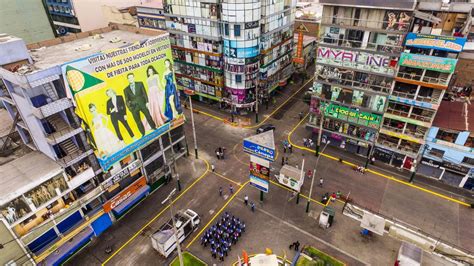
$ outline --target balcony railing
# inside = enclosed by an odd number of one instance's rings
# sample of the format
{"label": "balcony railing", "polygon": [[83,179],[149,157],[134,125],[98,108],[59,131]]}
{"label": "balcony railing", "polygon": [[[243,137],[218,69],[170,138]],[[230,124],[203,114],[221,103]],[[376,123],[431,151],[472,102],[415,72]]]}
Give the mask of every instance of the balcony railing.
{"label": "balcony railing", "polygon": [[339,78],[330,77],[326,77],[322,75],[317,73],[318,80],[339,84],[344,86],[348,86],[362,89],[371,90],[384,93],[389,93],[391,84],[390,82],[387,82],[385,86],[383,86],[382,82],[370,81],[368,83],[356,80],[345,79]]}
{"label": "balcony railing", "polygon": [[447,86],[448,84],[449,79],[442,77],[443,78],[438,78],[425,76],[423,77],[414,73],[401,72],[397,72],[397,77],[401,77],[400,78],[413,80],[420,81],[433,84],[437,84]]}
{"label": "balcony railing", "polygon": [[392,53],[401,53],[403,49],[401,46],[395,45],[382,44],[372,43],[366,43],[366,47],[363,47],[363,43],[362,41],[350,40],[341,39],[337,38],[332,38],[323,36],[322,35],[320,39],[322,43],[335,46],[342,47],[357,48],[375,51],[379,52]]}
{"label": "balcony railing", "polygon": [[392,93],[393,97],[394,96],[410,99],[414,99],[415,97],[415,93],[408,93],[397,91],[394,90]]}
{"label": "balcony railing", "polygon": [[49,144],[53,145],[61,142],[73,136],[78,134],[84,130],[79,125],[73,124],[69,126],[56,131],[50,134],[47,134],[47,140]]}
{"label": "balcony railing", "polygon": [[413,113],[409,115],[409,113],[401,110],[398,110],[388,107],[386,112],[397,116],[404,117],[424,122],[431,122],[432,116],[425,116],[413,114]]}
{"label": "balcony railing", "polygon": [[42,119],[46,117],[48,117],[59,112],[69,108],[72,107],[72,103],[70,99],[68,98],[62,98],[55,101],[53,101],[45,105],[36,108],[32,106],[32,112],[37,118]]}
{"label": "balcony railing", "polygon": [[58,158],[58,163],[59,163],[64,167],[70,166],[71,165],[80,161],[94,152],[92,151],[94,150],[90,149],[85,151],[79,150],[78,150],[74,152],[66,154],[65,156],[59,159]]}
{"label": "balcony railing", "polygon": [[370,20],[351,18],[342,18],[338,16],[329,16],[325,17],[322,17],[322,24],[335,24],[341,26],[349,26],[354,27],[367,28],[382,29],[390,31],[397,31],[404,32],[408,31],[410,24],[410,20],[407,16],[407,18],[404,22],[397,22],[374,20]]}

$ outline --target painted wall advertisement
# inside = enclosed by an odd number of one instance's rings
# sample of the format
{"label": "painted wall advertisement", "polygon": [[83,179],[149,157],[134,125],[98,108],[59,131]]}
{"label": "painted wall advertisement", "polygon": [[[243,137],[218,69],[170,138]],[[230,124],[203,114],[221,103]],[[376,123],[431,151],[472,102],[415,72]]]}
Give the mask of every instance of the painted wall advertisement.
{"label": "painted wall advertisement", "polygon": [[[259,49],[258,45],[251,47],[241,47],[237,48],[238,41],[234,41],[224,40],[224,52],[225,56],[231,57],[234,58],[248,58],[257,56],[259,53]],[[244,43],[242,40],[242,44]]]}
{"label": "painted wall advertisement", "polygon": [[337,66],[354,68],[359,70],[368,71],[384,74],[393,75],[395,71],[396,61],[393,60],[388,56],[374,54],[357,51],[351,51],[347,50],[330,48],[326,47],[319,47],[318,49],[317,62],[319,63],[332,65]]}
{"label": "painted wall advertisement", "polygon": [[330,104],[322,103],[325,112],[325,116],[331,117],[365,126],[373,128],[379,128],[380,124],[382,120],[382,116],[378,114],[374,114],[369,112],[365,112],[357,110],[331,103]]}
{"label": "painted wall advertisement", "polygon": [[134,43],[121,48],[104,51],[86,58],[64,64],[62,70],[65,84],[70,88],[68,92],[75,104],[75,110],[80,119],[88,141],[92,148],[101,166],[105,171],[120,160],[162,134],[184,122],[184,118],[175,81],[170,45],[168,35],[161,36]]}
{"label": "painted wall advertisement", "polygon": [[123,190],[117,195],[103,205],[103,208],[105,212],[109,212],[129,198],[143,187],[147,186],[146,179],[145,177],[141,177],[136,181],[132,184]]}
{"label": "painted wall advertisement", "polygon": [[461,52],[466,42],[466,38],[455,37],[453,36],[439,36],[435,35],[419,34],[411,32],[406,35],[405,45],[408,46],[420,48],[433,49],[442,50],[450,52]]}
{"label": "painted wall advertisement", "polygon": [[400,65],[410,67],[435,71],[446,73],[453,73],[455,69],[457,63],[457,59],[449,58],[443,58],[431,56],[415,54],[407,53],[402,53],[400,59]]}

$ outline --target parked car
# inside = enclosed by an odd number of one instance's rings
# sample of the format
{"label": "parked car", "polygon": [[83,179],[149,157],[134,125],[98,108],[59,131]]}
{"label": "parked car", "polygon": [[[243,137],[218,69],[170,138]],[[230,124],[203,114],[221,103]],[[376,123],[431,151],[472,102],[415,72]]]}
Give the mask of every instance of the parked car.
{"label": "parked car", "polygon": [[274,126],[271,124],[266,124],[261,126],[256,130],[257,135],[258,134],[268,131],[273,130],[275,130],[275,126]]}

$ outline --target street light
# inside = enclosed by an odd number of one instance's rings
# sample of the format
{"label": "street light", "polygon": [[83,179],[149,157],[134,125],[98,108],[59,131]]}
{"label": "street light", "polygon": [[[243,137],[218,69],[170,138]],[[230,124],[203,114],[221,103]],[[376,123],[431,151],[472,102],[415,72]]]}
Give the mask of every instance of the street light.
{"label": "street light", "polygon": [[167,198],[162,201],[162,205],[163,205],[167,202],[168,202],[170,210],[171,217],[174,235],[175,236],[177,249],[180,266],[184,266],[181,250],[180,244],[178,236],[178,232],[177,230],[175,221],[173,213],[173,202],[171,198],[176,194],[176,188],[170,192],[170,193]]}
{"label": "street light", "polygon": [[191,119],[193,134],[194,143],[195,155],[196,159],[198,159],[197,139],[196,136],[195,126],[193,112],[193,108],[191,96],[194,95],[194,91],[190,90],[184,90],[185,94],[188,95],[190,104]]}
{"label": "street light", "polygon": [[[309,211],[310,202],[312,193],[315,176],[316,170],[319,163],[319,161],[322,156],[319,156],[317,159],[313,173],[312,179],[311,182],[309,195],[306,208],[306,213],[310,212]],[[325,145],[321,153],[325,153],[324,152],[327,147],[329,143],[330,145],[330,141],[328,140]]]}

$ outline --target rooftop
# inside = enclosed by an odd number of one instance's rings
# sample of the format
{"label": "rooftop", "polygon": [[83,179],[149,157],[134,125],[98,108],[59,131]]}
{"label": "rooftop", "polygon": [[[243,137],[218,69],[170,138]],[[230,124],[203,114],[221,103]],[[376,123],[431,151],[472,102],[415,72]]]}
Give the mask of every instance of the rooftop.
{"label": "rooftop", "polygon": [[442,101],[432,125],[440,128],[453,130],[460,131],[474,131],[474,105],[462,102],[454,101],[455,102],[447,101]]}
{"label": "rooftop", "polygon": [[3,205],[14,199],[53,177],[62,171],[61,166],[45,155],[37,151],[33,151],[19,158],[0,166],[0,205]]}
{"label": "rooftop", "polygon": [[119,48],[131,43],[143,40],[153,36],[163,34],[166,32],[154,31],[145,29],[141,29],[131,26],[114,24],[111,26],[91,31],[72,34],[62,37],[30,44],[27,47],[33,59],[34,63],[26,67],[27,70],[21,72],[24,74],[47,69],[62,65],[62,64],[89,56],[104,50]]}

